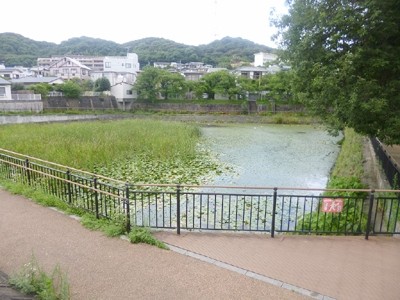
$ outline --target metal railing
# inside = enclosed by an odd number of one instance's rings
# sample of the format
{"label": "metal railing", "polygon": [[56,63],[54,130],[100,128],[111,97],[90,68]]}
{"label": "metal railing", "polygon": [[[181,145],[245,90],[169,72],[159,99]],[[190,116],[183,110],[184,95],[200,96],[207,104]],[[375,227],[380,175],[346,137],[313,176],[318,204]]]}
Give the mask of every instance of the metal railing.
{"label": "metal railing", "polygon": [[[361,235],[368,239],[369,234],[400,234],[400,215],[399,200],[400,190],[338,190],[298,188],[209,186],[133,184],[120,181],[27,156],[0,148],[0,179],[21,183],[55,196],[72,207],[91,212],[98,218],[123,218],[128,232],[132,226],[143,226],[162,229],[175,229],[178,234],[183,230],[205,230],[267,232],[274,238],[275,233]],[[335,196],[326,196],[331,192],[335,192]]]}

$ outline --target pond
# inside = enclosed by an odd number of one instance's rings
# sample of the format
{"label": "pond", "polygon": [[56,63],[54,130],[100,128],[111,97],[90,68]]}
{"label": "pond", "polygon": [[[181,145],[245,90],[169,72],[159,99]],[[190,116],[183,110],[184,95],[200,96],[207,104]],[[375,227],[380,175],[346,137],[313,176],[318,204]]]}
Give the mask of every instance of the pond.
{"label": "pond", "polygon": [[[321,191],[291,190],[281,188],[305,188],[322,189],[326,187],[329,174],[339,152],[338,137],[333,137],[321,128],[304,125],[256,125],[227,125],[202,127],[204,145],[212,151],[220,161],[229,166],[228,170],[220,175],[215,176],[206,183],[212,187],[203,187],[198,190],[181,191],[180,198],[179,215],[177,211],[176,199],[168,198],[168,203],[164,209],[165,200],[160,196],[137,211],[136,220],[156,227],[160,219],[162,223],[175,224],[179,218],[181,228],[192,230],[214,230],[271,231],[273,227],[280,232],[310,230],[310,217],[318,211]],[[275,202],[272,189],[262,189],[256,190],[243,187],[279,187]],[[215,186],[228,186],[222,189]]]}
{"label": "pond", "polygon": [[324,129],[308,125],[242,125],[230,125],[202,127],[202,133],[211,150],[216,153],[220,160],[232,167],[233,172],[227,172],[214,178],[210,184],[228,186],[256,186],[279,187],[316,188],[325,188],[330,171],[333,166],[338,154],[340,137],[332,137]]}

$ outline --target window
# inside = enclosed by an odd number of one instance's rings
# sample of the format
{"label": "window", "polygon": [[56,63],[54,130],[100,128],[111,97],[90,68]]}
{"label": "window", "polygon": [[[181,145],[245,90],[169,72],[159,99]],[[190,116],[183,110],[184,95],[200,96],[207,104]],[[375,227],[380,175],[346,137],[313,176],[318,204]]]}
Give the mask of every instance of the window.
{"label": "window", "polygon": [[111,68],[111,62],[105,62],[105,68]]}
{"label": "window", "polygon": [[125,66],[127,68],[131,68],[131,63],[126,63]]}
{"label": "window", "polygon": [[128,95],[132,95],[132,90],[127,90],[126,93]]}
{"label": "window", "polygon": [[5,87],[0,87],[0,96],[4,97],[5,95]]}

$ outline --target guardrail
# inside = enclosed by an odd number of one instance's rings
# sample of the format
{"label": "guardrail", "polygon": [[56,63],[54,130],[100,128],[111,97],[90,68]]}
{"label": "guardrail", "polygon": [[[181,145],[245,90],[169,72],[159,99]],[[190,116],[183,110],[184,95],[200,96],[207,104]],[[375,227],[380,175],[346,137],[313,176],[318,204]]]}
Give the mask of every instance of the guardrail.
{"label": "guardrail", "polygon": [[124,218],[126,230],[130,232],[131,226],[143,226],[162,229],[175,229],[178,235],[183,230],[205,230],[267,232],[274,238],[275,233],[361,235],[368,239],[370,234],[400,234],[400,196],[400,190],[309,189],[305,188],[272,187],[206,186],[158,184],[135,184],[124,182],[31,157],[0,148],[0,179],[21,183],[55,196],[73,207],[94,213],[97,218]]}
{"label": "guardrail", "polygon": [[396,162],[385,149],[380,141],[376,138],[371,138],[371,140],[374,150],[378,157],[387,178],[390,184],[393,189],[396,189],[400,187],[400,167]]}

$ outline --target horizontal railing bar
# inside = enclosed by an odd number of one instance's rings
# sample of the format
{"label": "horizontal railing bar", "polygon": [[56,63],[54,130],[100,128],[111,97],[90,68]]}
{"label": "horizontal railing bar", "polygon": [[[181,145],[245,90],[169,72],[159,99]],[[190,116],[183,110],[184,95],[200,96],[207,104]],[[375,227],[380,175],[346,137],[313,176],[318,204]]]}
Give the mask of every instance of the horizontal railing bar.
{"label": "horizontal railing bar", "polygon": [[104,176],[92,173],[87,171],[81,170],[56,163],[48,161],[34,157],[26,155],[11,151],[6,149],[0,148],[0,151],[13,154],[16,155],[26,158],[31,159],[45,163],[55,166],[63,168],[67,170],[74,171],[92,176],[95,176],[102,179],[120,183],[125,185],[125,182],[111,178]]}
{"label": "horizontal railing bar", "polygon": [[57,179],[64,182],[73,184],[74,185],[81,187],[86,188],[91,191],[95,191],[105,195],[112,196],[121,200],[125,200],[125,197],[124,197],[104,191],[100,189],[96,189],[87,185],[81,184],[67,179],[43,172],[30,168],[16,164],[0,159],[0,161],[5,162],[16,167],[19,167],[20,169],[33,171],[35,173],[43,175],[50,178]]}

